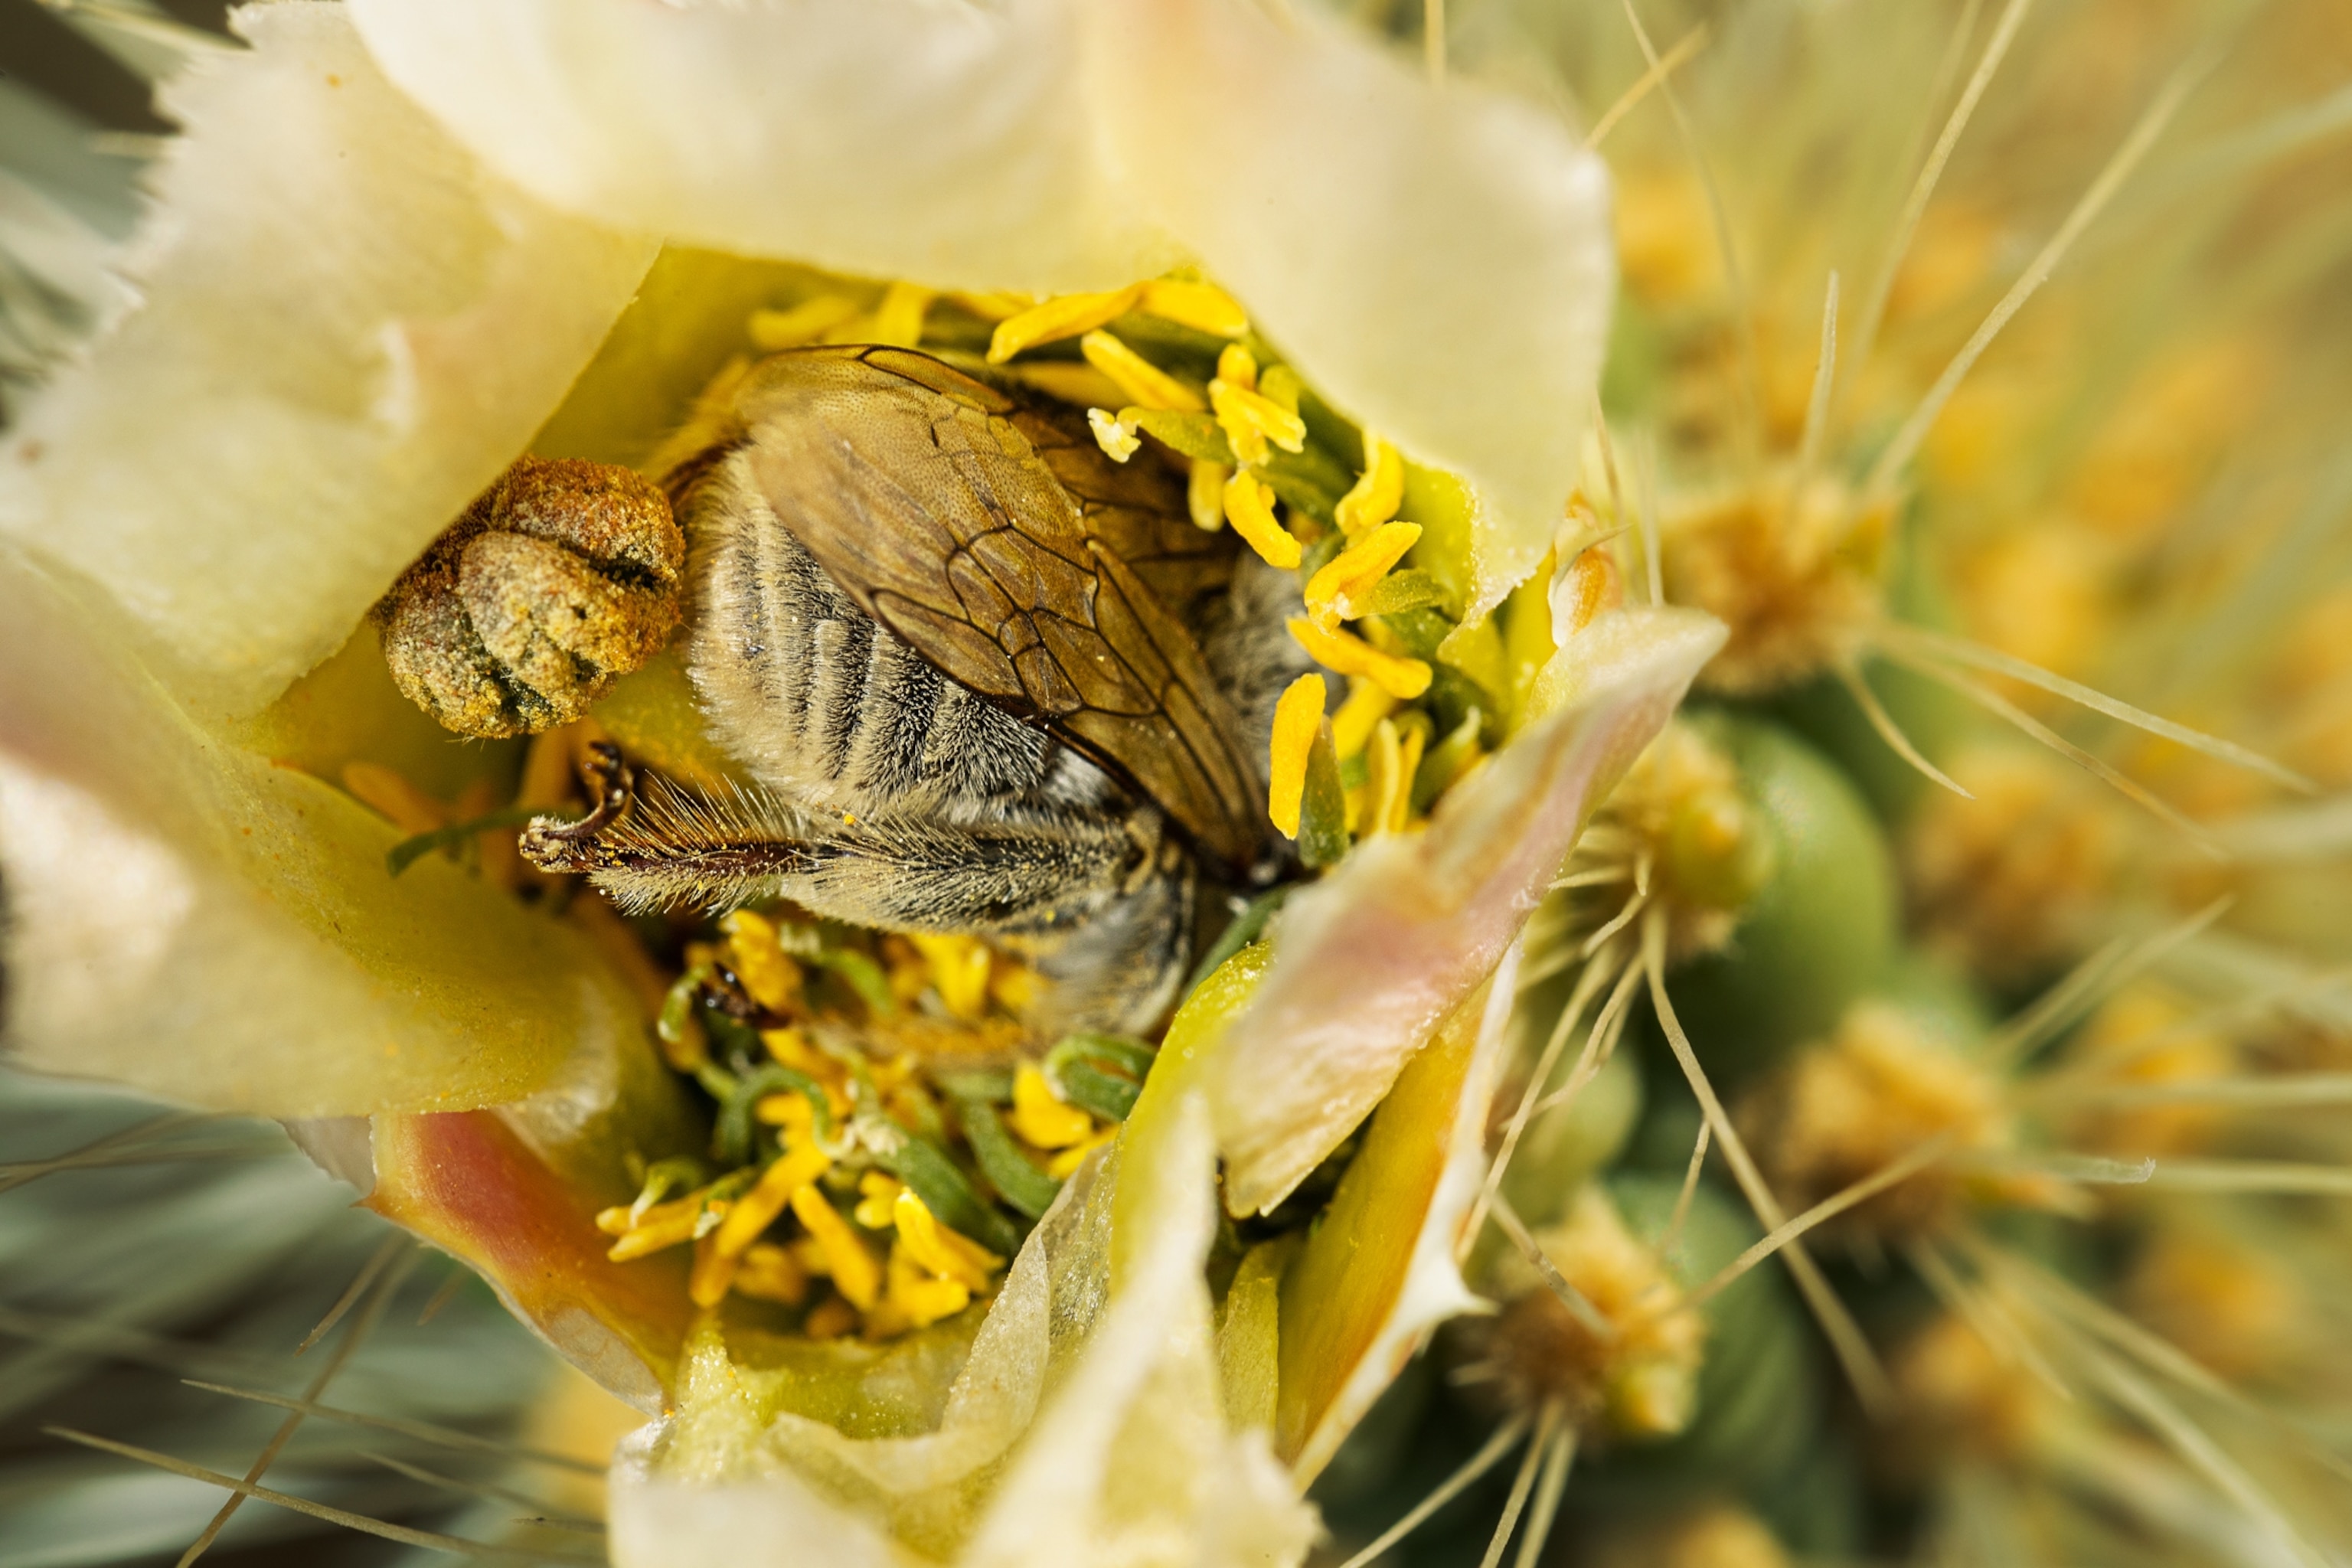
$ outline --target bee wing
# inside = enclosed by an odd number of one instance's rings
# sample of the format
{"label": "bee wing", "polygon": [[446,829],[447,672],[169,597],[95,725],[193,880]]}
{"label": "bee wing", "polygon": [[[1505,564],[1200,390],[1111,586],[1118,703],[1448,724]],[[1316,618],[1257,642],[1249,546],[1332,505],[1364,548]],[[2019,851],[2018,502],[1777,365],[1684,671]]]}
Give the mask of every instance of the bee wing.
{"label": "bee wing", "polygon": [[1196,640],[1127,561],[1089,531],[1082,507],[1024,431],[1013,401],[927,356],[898,349],[855,348],[782,353],[756,369],[738,396],[752,473],[778,516],[859,606],[955,680],[1012,709],[1038,715],[1067,743],[1129,776],[1208,850],[1237,867],[1252,864],[1262,847],[1257,772],[1238,741],[1239,721],[1212,679]]}

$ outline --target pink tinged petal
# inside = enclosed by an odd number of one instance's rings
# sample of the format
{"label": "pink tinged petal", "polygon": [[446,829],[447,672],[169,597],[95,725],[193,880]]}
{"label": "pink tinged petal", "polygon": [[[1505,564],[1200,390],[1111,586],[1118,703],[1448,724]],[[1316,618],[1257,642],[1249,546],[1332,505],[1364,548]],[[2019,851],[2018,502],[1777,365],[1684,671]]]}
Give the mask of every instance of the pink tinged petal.
{"label": "pink tinged petal", "polygon": [[394,576],[530,438],[593,352],[651,260],[655,246],[554,213],[492,175],[383,79],[339,6],[287,3],[237,14],[252,49],[207,53],[163,90],[163,110],[186,127],[158,166],[155,211],[124,262],[142,301],[35,400],[0,453],[0,532],[102,584],[132,612],[176,668],[173,684],[232,710],[255,710],[339,645]]}
{"label": "pink tinged petal", "polygon": [[1113,146],[1156,217],[1191,247],[1324,395],[1420,461],[1469,477],[1483,499],[1472,559],[1474,619],[1538,565],[1577,479],[1580,439],[1594,399],[1615,279],[1607,172],[1554,115],[1467,81],[1434,85],[1397,58],[1307,6],[1271,7],[1223,0],[1130,0],[1096,12],[1093,88]]}
{"label": "pink tinged petal", "polygon": [[1275,961],[1262,986],[1220,1045],[1208,1079],[1220,1146],[1226,1158],[1226,1205],[1235,1215],[1271,1209],[1318,1164],[1385,1095],[1405,1062],[1446,1016],[1494,970],[1564,861],[1591,809],[1664,724],[1698,669],[1721,645],[1725,631],[1713,618],[1684,610],[1631,610],[1597,621],[1559,654],[1545,674],[1565,700],[1444,799],[1426,832],[1372,839],[1358,846],[1335,874],[1292,897],[1275,934]]}
{"label": "pink tinged petal", "polygon": [[344,795],[309,776],[221,744],[122,654],[123,623],[109,605],[70,601],[24,566],[0,557],[0,897],[6,900],[0,961],[9,978],[6,1047],[20,1064],[40,1071],[119,1081],[196,1105],[283,1117],[325,1117],[391,1110],[456,1110],[514,1100],[541,1088],[577,1052],[608,1052],[643,1029],[631,999],[572,929],[525,909],[436,857],[391,879],[383,858],[400,832]]}
{"label": "pink tinged petal", "polygon": [[487,162],[547,201],[602,222],[744,254],[780,256],[942,287],[1060,290],[1112,287],[1167,268],[1178,251],[1137,209],[1104,161],[1079,81],[1078,10],[1066,0],[1009,0],[992,6],[946,0],[782,0],[758,6],[650,5],[639,0],[358,0],[352,15],[386,72]]}

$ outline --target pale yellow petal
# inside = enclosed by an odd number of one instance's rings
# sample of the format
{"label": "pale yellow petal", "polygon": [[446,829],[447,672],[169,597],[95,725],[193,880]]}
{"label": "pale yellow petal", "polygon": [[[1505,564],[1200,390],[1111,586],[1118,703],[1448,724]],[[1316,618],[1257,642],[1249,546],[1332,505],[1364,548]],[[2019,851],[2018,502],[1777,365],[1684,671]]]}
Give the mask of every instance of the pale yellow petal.
{"label": "pale yellow petal", "polygon": [[184,126],[155,170],[156,210],[124,263],[142,301],[31,402],[0,454],[0,532],[107,585],[176,666],[176,683],[231,710],[257,709],[340,644],[395,575],[529,442],[628,300],[654,247],[553,212],[493,176],[382,78],[339,6],[284,4],[236,14],[252,48],[203,54],[162,93],[163,110]]}
{"label": "pale yellow petal", "polygon": [[1412,66],[1310,6],[1268,7],[1216,0],[1135,0],[1097,12],[1092,76],[1097,110],[1141,197],[1331,401],[1420,460],[1465,473],[1484,500],[1474,546],[1473,618],[1538,563],[1574,483],[1601,359],[1614,280],[1607,173],[1559,120],[1536,106],[1461,80],[1434,85]]}
{"label": "pale yellow petal", "polygon": [[1654,609],[1603,618],[1558,657],[1578,663],[1573,698],[1527,729],[1483,770],[1444,797],[1425,833],[1384,836],[1360,843],[1333,875],[1294,894],[1278,920],[1272,971],[1221,1044],[1207,1079],[1226,1169],[1226,1204],[1235,1215],[1264,1211],[1281,1200],[1369,1113],[1436,1025],[1493,971],[1563,862],[1588,813],[1663,724],[1725,636],[1719,622],[1689,611]]}
{"label": "pale yellow petal", "polygon": [[935,287],[1050,292],[1118,287],[1166,268],[1179,253],[1134,207],[1102,156],[1078,81],[1079,12],[1065,0],[1014,0],[991,6],[931,0],[784,0],[765,5],[652,5],[633,0],[360,0],[353,14],[385,70],[483,158],[546,201],[604,222],[745,254],[791,257],[852,272],[910,279]]}
{"label": "pale yellow petal", "polygon": [[1,962],[10,978],[7,1046],[17,1062],[38,1070],[110,1079],[194,1104],[284,1117],[459,1110],[514,1100],[546,1084],[571,1059],[593,1058],[643,1028],[636,1008],[572,927],[526,909],[436,856],[392,879],[383,857],[401,833],[338,789],[212,739],[122,654],[123,627],[104,604],[70,602],[15,563],[0,568],[0,860],[9,911]]}

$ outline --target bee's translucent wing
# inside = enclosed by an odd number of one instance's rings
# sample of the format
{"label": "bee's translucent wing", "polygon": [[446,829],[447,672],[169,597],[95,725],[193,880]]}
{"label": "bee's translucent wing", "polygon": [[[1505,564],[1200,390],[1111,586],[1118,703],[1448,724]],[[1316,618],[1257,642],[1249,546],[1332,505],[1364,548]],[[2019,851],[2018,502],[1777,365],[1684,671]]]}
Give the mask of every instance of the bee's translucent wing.
{"label": "bee's translucent wing", "polygon": [[[1144,559],[1175,588],[1208,572],[1151,513],[1064,443],[1043,455],[1030,431],[1055,433],[1007,397],[927,356],[897,348],[854,348],[786,353],[757,367],[736,397],[753,476],[780,519],[859,605],[945,673],[988,698],[1045,720],[1068,743],[1128,775],[1208,850],[1238,868],[1254,862],[1262,846],[1257,772],[1238,741],[1239,725],[1191,633],[1117,547],[1169,545]],[[1084,504],[1056,474],[1058,464],[1096,494]]]}

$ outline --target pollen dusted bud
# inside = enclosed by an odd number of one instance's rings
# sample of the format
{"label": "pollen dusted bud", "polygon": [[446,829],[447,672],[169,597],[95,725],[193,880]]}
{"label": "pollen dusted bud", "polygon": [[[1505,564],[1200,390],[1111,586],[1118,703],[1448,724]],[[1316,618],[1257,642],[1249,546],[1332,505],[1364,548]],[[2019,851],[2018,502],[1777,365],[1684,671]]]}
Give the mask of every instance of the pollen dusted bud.
{"label": "pollen dusted bud", "polygon": [[619,677],[639,667],[662,646],[678,623],[684,540],[660,489],[629,468],[582,461],[523,457],[407,570],[373,610],[392,674],[404,692],[446,728],[468,736],[497,738],[543,731],[575,720]]}

